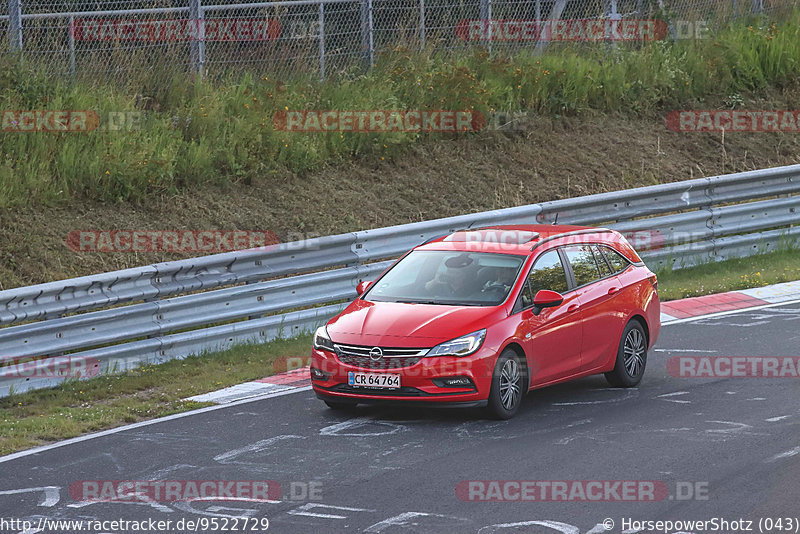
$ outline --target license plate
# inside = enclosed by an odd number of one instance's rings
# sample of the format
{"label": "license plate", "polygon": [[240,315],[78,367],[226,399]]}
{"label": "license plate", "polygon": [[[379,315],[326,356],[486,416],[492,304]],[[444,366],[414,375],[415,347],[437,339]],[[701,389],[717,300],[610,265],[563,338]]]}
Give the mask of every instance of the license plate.
{"label": "license plate", "polygon": [[395,389],[400,388],[400,374],[372,373],[348,372],[348,385],[355,387],[377,388],[390,389]]}

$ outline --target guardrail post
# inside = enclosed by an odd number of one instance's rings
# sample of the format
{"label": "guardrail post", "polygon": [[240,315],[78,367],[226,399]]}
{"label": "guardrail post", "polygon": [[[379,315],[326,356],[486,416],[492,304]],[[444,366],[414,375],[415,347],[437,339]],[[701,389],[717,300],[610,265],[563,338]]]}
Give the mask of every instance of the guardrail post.
{"label": "guardrail post", "polygon": [[9,0],[9,38],[10,50],[13,52],[22,52],[22,47],[23,43],[22,36],[22,17],[21,0]]}
{"label": "guardrail post", "polygon": [[372,0],[362,0],[361,5],[361,34],[362,52],[364,55],[364,61],[368,64],[368,68],[371,69],[374,62],[374,46],[373,23]]}
{"label": "guardrail post", "polygon": [[324,1],[320,1],[318,15],[319,37],[319,70],[320,80],[324,82],[325,76],[325,40],[324,17]]}
{"label": "guardrail post", "polygon": [[189,5],[189,24],[194,25],[195,31],[195,37],[190,40],[190,63],[194,72],[196,72],[202,79],[205,60],[205,42],[204,19],[204,11],[201,4],[201,0],[190,0]]}

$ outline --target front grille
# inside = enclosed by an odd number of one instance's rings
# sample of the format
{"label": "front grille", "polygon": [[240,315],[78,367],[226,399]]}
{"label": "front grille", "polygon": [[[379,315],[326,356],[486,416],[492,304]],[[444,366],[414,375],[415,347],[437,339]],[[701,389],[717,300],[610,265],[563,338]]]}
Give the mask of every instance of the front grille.
{"label": "front grille", "polygon": [[381,358],[374,360],[370,357],[370,352],[376,347],[335,344],[336,354],[340,361],[345,364],[366,369],[396,369],[409,367],[419,362],[422,357],[430,350],[426,348],[392,348],[380,347],[383,353]]}

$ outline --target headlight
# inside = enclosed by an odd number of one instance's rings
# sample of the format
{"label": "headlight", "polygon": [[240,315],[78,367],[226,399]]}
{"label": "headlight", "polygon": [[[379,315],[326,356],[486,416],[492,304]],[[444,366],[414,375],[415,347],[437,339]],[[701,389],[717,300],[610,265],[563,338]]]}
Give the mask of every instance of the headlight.
{"label": "headlight", "polygon": [[327,350],[325,351],[335,352],[334,346],[328,334],[325,325],[317,329],[314,336],[313,343],[314,348],[320,350]]}
{"label": "headlight", "polygon": [[445,342],[434,347],[426,354],[426,357],[435,356],[442,356],[446,355],[462,357],[474,353],[481,346],[486,334],[486,328],[467,335]]}

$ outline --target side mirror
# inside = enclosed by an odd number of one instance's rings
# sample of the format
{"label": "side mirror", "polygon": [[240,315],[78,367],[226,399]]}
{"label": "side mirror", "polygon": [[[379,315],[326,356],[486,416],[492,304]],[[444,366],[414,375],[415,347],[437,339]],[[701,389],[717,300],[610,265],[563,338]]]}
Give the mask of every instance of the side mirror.
{"label": "side mirror", "polygon": [[363,295],[372,283],[372,281],[362,281],[357,285],[356,289],[358,296]]}
{"label": "side mirror", "polygon": [[535,315],[539,315],[543,308],[554,307],[561,305],[563,301],[563,296],[557,292],[549,290],[539,290],[534,297],[534,304],[533,311]]}

